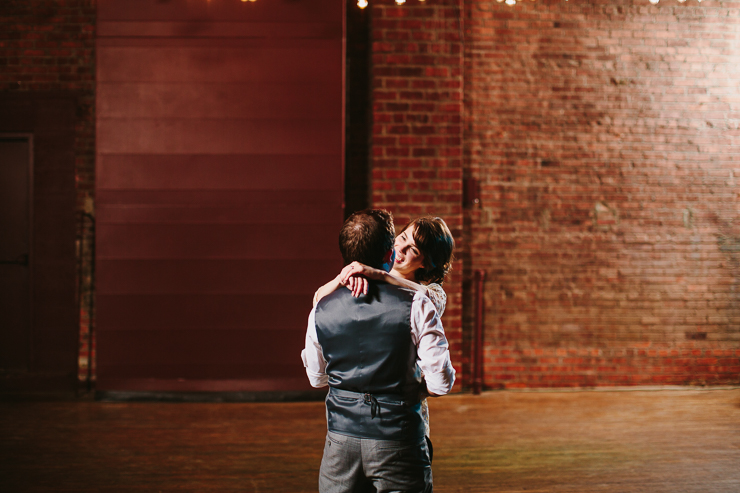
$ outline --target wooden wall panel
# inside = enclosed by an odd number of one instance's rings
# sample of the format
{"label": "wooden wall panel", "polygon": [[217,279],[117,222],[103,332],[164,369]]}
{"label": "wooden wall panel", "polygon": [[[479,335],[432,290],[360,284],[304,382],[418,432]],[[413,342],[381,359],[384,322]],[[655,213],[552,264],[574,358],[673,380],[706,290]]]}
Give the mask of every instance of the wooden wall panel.
{"label": "wooden wall panel", "polygon": [[[254,119],[293,119],[320,118],[333,119],[341,107],[341,101],[330,104],[325,103],[336,93],[337,87],[325,84],[277,83],[258,81],[213,84],[205,83],[192,83],[185,85],[174,82],[148,83],[98,83],[98,94],[104,106],[97,111],[100,118],[242,118],[248,114]],[[259,94],[260,98],[245,98],[244,94]]]}
{"label": "wooden wall panel", "polygon": [[332,162],[336,165],[337,156],[329,154],[311,156],[301,155],[252,154],[248,155],[236,154],[220,156],[216,161],[212,155],[150,155],[108,154],[101,157],[101,163],[107,170],[106,176],[101,178],[100,186],[112,190],[116,187],[121,190],[141,189],[146,190],[187,190],[191,189],[210,190],[302,190],[307,191],[324,190],[329,193],[337,191],[337,186],[341,185],[340,175],[336,174],[331,181],[325,174],[316,173],[316,169]]}
{"label": "wooden wall panel", "polygon": [[331,225],[297,224],[287,225],[263,225],[257,228],[249,224],[160,223],[156,224],[107,224],[98,234],[99,258],[135,259],[187,259],[220,258],[261,260],[265,259],[305,257],[312,260],[328,257],[326,250],[327,245],[335,243],[325,239],[337,235]]}
{"label": "wooden wall panel", "polygon": [[97,260],[98,390],[223,391],[308,390],[300,356],[313,291],[341,267],[336,243],[343,216],[344,5],[336,0],[241,2],[234,0],[99,1],[97,80]]}
{"label": "wooden wall panel", "polygon": [[317,23],[330,23],[340,30],[343,22],[343,7],[340,2],[323,0],[302,1],[298,0],[274,0],[270,2],[259,1],[245,5],[237,0],[129,0],[122,2],[111,0],[98,0],[99,23],[120,22],[130,23],[147,21],[152,22],[174,23],[181,22],[191,26],[189,33],[207,33],[209,24],[215,22],[249,22],[285,24],[289,26]]}

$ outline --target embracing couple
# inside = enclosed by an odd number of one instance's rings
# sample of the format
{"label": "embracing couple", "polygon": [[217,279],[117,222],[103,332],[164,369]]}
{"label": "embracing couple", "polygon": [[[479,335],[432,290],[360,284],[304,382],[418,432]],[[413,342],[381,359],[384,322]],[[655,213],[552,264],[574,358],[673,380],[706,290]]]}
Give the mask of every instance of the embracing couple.
{"label": "embracing couple", "polygon": [[432,453],[426,397],[448,394],[454,382],[455,372],[450,361],[448,344],[440,318],[447,299],[441,285],[450,267],[455,241],[441,218],[426,217],[413,220],[396,238],[392,216],[384,210],[365,210],[351,215],[340,230],[339,245],[345,266],[338,276],[317,291],[309,318],[303,360],[310,383],[315,387],[330,386],[326,400],[327,434],[319,477],[319,492],[324,493],[353,492],[432,492]]}

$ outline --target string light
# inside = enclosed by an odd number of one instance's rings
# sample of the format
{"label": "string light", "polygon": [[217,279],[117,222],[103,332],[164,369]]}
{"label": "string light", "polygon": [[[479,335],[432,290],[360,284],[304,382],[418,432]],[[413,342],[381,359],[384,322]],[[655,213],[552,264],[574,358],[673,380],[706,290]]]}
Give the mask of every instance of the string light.
{"label": "string light", "polygon": [[[357,5],[360,9],[364,9],[369,5],[368,0],[358,0]],[[495,0],[499,3],[505,3],[509,6],[513,6],[517,4],[517,0]],[[395,3],[400,6],[406,3],[406,0],[395,0]],[[661,1],[659,0],[648,0],[651,4],[656,5]],[[680,3],[684,3],[688,0],[676,0]],[[256,0],[240,0],[244,2],[248,1],[253,2]],[[417,0],[421,3],[425,3],[425,0]],[[696,0],[701,4],[702,0]],[[530,1],[534,2],[537,0],[532,0]],[[567,2],[569,0],[563,0]]]}

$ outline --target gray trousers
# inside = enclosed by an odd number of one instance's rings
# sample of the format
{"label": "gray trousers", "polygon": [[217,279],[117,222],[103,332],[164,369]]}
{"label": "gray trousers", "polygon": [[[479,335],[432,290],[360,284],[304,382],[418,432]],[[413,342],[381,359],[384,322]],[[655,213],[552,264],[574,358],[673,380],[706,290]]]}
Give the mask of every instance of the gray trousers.
{"label": "gray trousers", "polygon": [[410,442],[356,438],[328,431],[319,475],[319,493],[429,493],[433,491],[430,453],[426,438],[422,438],[419,442]]}

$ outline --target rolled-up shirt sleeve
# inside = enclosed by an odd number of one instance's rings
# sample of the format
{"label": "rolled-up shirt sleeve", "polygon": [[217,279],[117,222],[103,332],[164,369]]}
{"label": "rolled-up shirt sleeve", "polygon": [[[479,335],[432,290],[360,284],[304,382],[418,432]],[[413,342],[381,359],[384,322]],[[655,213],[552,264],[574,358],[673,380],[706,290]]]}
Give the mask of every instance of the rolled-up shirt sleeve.
{"label": "rolled-up shirt sleeve", "polygon": [[435,395],[443,395],[449,393],[454,383],[455,377],[455,371],[451,363],[449,352],[449,347],[440,318],[432,302],[423,293],[417,292],[414,298],[411,314],[412,335],[413,341],[417,346],[418,363],[424,375],[428,392]]}
{"label": "rolled-up shirt sleeve", "polygon": [[323,356],[323,352],[320,344],[319,344],[315,326],[315,308],[312,309],[308,319],[307,329],[305,341],[305,346],[301,353],[302,360],[310,383],[313,387],[318,388],[328,386],[328,376],[325,372],[326,368],[326,362]]}

